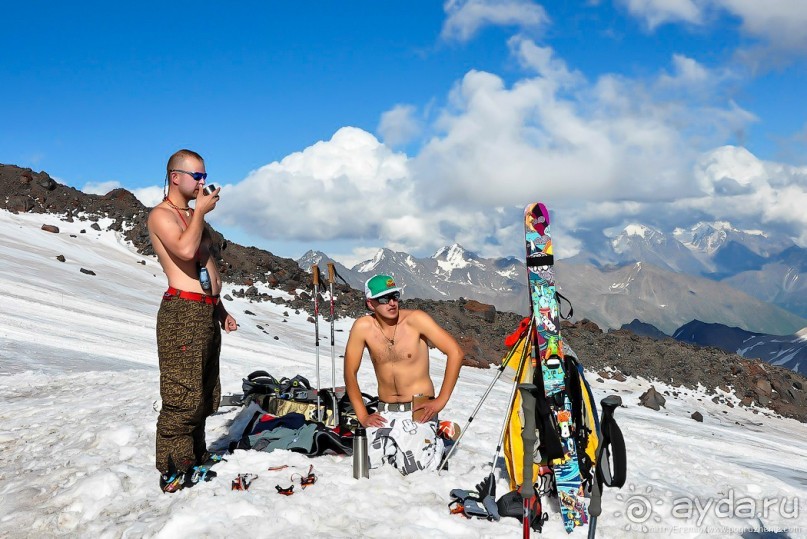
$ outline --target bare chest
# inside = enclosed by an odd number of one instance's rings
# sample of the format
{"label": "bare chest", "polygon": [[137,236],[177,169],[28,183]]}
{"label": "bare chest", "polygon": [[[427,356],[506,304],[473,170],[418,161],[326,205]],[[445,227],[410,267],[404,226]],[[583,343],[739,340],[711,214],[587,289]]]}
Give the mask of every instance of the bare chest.
{"label": "bare chest", "polygon": [[372,361],[378,365],[393,364],[405,364],[420,361],[427,352],[426,344],[418,336],[405,328],[400,328],[396,331],[388,331],[384,334],[377,326],[367,343]]}

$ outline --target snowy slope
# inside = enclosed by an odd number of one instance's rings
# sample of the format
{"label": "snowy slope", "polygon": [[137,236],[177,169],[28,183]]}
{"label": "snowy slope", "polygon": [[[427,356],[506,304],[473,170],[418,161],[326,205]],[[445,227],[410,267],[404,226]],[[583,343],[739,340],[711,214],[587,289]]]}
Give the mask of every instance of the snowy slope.
{"label": "snowy slope", "polygon": [[[65,223],[51,216],[0,214],[0,403],[0,537],[515,537],[521,525],[512,518],[495,523],[448,515],[449,490],[472,487],[489,473],[510,386],[504,378],[495,385],[462,441],[447,473],[401,476],[391,468],[373,471],[369,480],[353,481],[348,457],[326,456],[313,459],[283,451],[264,453],[238,451],[216,467],[219,479],[173,495],[160,494],[153,459],[158,383],[154,322],[165,280],[155,260],[138,255],[111,232],[95,232],[87,222]],[[626,488],[605,492],[597,537],[615,538],[657,535],[684,537],[739,537],[748,529],[787,529],[790,537],[806,537],[807,431],[802,424],[737,407],[725,408],[699,392],[678,392],[660,413],[637,406],[638,397],[650,384],[642,380],[598,382],[596,374],[588,374],[598,398],[617,391],[627,405],[616,412],[628,443],[629,473]],[[226,304],[241,324],[238,332],[223,337],[222,380],[224,392],[240,391],[241,377],[260,367],[282,377],[299,373],[314,381],[316,356],[312,323],[282,306],[237,299]],[[466,367],[444,415],[463,424],[496,373]],[[236,410],[226,407],[208,421],[208,443],[225,445]],[[277,494],[274,485],[289,486],[292,473],[306,472],[312,463],[319,482],[288,498]],[[565,537],[554,502],[545,506],[550,516],[543,537]],[[245,471],[259,475],[248,492],[230,491],[230,479]],[[324,339],[320,352],[323,385],[330,385],[330,351]],[[337,321],[337,356],[342,353],[350,322]],[[374,391],[372,368],[365,361],[359,379],[367,390]],[[760,518],[740,511],[740,499],[759,504]],[[435,354],[431,373],[439,384],[445,362]],[[58,235],[39,230],[45,222],[61,227]],[[705,415],[703,424],[689,418],[695,409]],[[267,469],[280,463],[292,466],[278,473]],[[507,490],[506,477],[498,480],[499,495]],[[799,497],[801,514],[794,514],[793,501]],[[82,267],[97,273],[93,276],[79,272]],[[585,529],[570,537],[585,537]]]}

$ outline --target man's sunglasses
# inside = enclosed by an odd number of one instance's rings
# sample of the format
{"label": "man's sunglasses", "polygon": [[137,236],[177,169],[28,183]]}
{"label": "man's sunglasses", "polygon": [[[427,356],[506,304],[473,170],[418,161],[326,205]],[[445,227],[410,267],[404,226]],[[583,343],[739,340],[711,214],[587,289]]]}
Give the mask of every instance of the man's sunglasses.
{"label": "man's sunglasses", "polygon": [[388,304],[392,300],[399,301],[401,296],[400,292],[394,292],[389,294],[375,298],[376,301],[380,304]]}
{"label": "man's sunglasses", "polygon": [[208,177],[207,173],[199,172],[193,172],[177,169],[173,169],[168,172],[178,172],[187,174],[191,176],[197,182],[204,180]]}

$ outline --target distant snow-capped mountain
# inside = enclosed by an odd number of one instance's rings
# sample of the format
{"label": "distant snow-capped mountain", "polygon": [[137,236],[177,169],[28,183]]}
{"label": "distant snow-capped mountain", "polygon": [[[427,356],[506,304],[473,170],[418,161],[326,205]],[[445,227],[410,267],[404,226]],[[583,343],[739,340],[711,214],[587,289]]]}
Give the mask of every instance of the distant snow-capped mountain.
{"label": "distant snow-capped mountain", "polygon": [[771,235],[758,230],[739,230],[726,221],[701,222],[688,229],[677,228],[673,233],[674,237],[704,261],[709,270],[703,273],[719,279],[746,271],[760,269],[767,261],[795,245],[789,238],[778,235]]}
{"label": "distant snow-capped mountain", "polygon": [[577,318],[588,317],[604,328],[618,328],[636,319],[654,326],[668,335],[690,320],[697,319],[724,323],[763,333],[782,334],[795,332],[807,326],[807,321],[772,304],[763,302],[724,283],[702,277],[673,272],[642,262],[603,269],[592,265],[567,264],[560,260],[557,271],[557,279],[561,292],[572,301]]}
{"label": "distant snow-capped mountain", "polygon": [[712,223],[701,222],[688,229],[678,228],[673,231],[673,236],[691,249],[709,255],[713,255],[721,246],[725,244],[729,231],[733,229],[728,222],[721,221]]}
{"label": "distant snow-capped mountain", "polygon": [[639,261],[649,263],[661,268],[689,274],[703,274],[708,267],[689,249],[682,243],[673,237],[655,229],[641,224],[632,224],[625,227],[611,242],[611,246],[616,257],[616,262],[622,263]]}
{"label": "distant snow-capped mountain", "polygon": [[[320,268],[321,274],[326,280],[328,275],[327,264],[333,262],[337,275],[354,288],[359,290],[363,290],[363,281],[360,286],[355,285],[351,280],[347,280],[346,276],[351,274],[351,270],[340,263],[332,259],[325,254],[319,251],[309,250],[300,258],[296,261],[300,267],[306,271],[310,272],[312,267],[316,265]],[[341,279],[337,278],[337,282]]]}
{"label": "distant snow-capped mountain", "polygon": [[734,227],[727,221],[716,221],[714,222],[700,222],[688,229],[678,228],[673,231],[673,236],[692,250],[712,256],[729,243],[734,242],[741,244],[750,251],[762,257],[769,257],[777,254],[794,245],[791,239],[777,235],[771,235],[759,230],[741,230]]}
{"label": "distant snow-capped mountain", "polygon": [[629,224],[603,241],[593,241],[589,238],[583,238],[586,245],[570,261],[576,263],[592,263],[602,267],[637,262],[646,262],[668,270],[720,279],[753,269],[759,269],[766,263],[775,259],[787,250],[793,248],[800,250],[790,238],[782,235],[768,234],[758,230],[739,230],[726,221],[700,222],[689,228],[678,228],[670,233],[639,223]]}
{"label": "distant snow-capped mountain", "polygon": [[[527,301],[523,262],[515,258],[488,259],[466,250],[457,243],[440,249],[430,257],[419,258],[403,252],[396,252],[389,249],[379,249],[373,257],[349,268],[337,263],[336,268],[338,274],[354,288],[363,289],[365,281],[374,274],[388,274],[393,276],[404,289],[404,296],[431,299],[455,299],[461,297],[471,298],[494,305],[500,310],[520,312],[526,309]],[[298,261],[302,269],[309,270],[312,265],[318,264],[322,267],[332,259],[320,252],[308,251]]]}
{"label": "distant snow-capped mountain", "polygon": [[792,240],[784,235],[755,230],[741,230],[724,221],[698,223],[690,228],[679,228],[669,234],[642,224],[628,225],[609,238],[589,232],[589,237],[582,238],[587,245],[578,254],[566,261],[576,264],[592,264],[604,270],[637,262],[648,263],[663,269],[724,282],[764,302],[771,302],[802,317],[807,317],[807,250],[794,244]]}

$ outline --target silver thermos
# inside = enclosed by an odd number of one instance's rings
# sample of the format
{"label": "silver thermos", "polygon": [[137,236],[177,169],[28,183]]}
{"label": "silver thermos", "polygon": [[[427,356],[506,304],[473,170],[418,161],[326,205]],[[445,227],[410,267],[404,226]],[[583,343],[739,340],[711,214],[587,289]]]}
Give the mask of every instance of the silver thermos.
{"label": "silver thermos", "polygon": [[365,478],[369,478],[369,466],[370,468],[368,449],[368,442],[365,428],[360,426],[356,428],[353,439],[353,477],[356,479]]}

